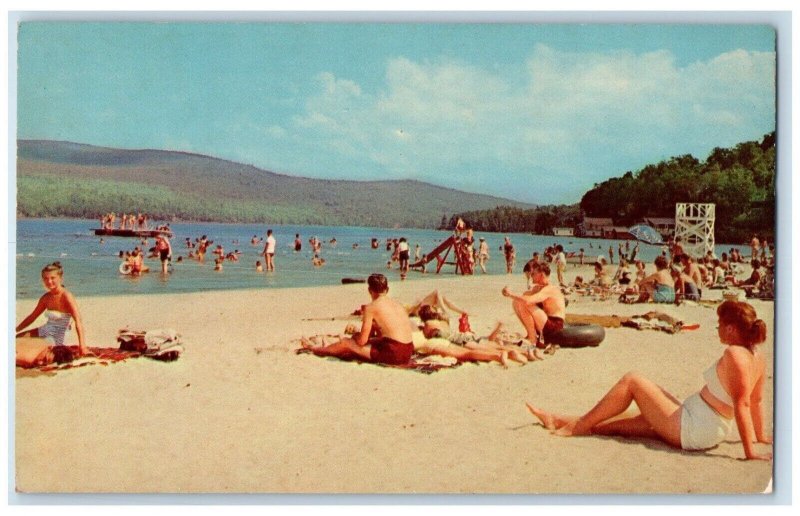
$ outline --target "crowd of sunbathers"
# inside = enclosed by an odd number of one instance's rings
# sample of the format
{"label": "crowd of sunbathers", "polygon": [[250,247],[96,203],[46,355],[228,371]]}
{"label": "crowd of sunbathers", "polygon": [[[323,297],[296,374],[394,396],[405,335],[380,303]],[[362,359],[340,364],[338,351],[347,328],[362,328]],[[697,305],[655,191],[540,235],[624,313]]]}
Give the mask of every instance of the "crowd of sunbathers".
{"label": "crowd of sunbathers", "polygon": [[741,278],[743,259],[737,249],[731,249],[730,254],[723,252],[720,259],[709,252],[698,261],[683,251],[679,237],[670,247],[671,260],[665,252],[654,260],[655,271],[648,274],[645,262],[636,259],[632,265],[622,256],[613,275],[609,273],[608,262],[600,256],[594,264],[594,277],[588,280],[578,275],[573,284],[565,290],[606,300],[617,295],[620,301],[628,303],[638,302],[679,303],[683,301],[700,301],[704,289],[725,289],[736,287],[744,289],[749,297],[774,298],[774,254],[765,256],[766,262],[756,258],[749,261],[752,269],[749,277]]}
{"label": "crowd of sunbathers", "polygon": [[[564,328],[566,302],[560,288],[549,283],[550,270],[546,263],[527,263],[524,272],[530,283],[528,290],[516,295],[508,287],[502,288],[501,295],[511,298],[513,310],[527,332],[524,336],[512,334],[504,330],[501,322],[485,337],[476,336],[469,323],[468,312],[458,307],[436,290],[411,306],[405,306],[388,296],[389,282],[383,274],[373,274],[366,280],[371,302],[354,312],[362,317],[361,328],[349,324],[343,335],[331,341],[322,336],[316,339],[301,338],[301,346],[319,356],[329,356],[398,365],[407,364],[414,353],[439,355],[454,358],[459,361],[496,361],[507,367],[509,360],[521,363],[543,359],[538,349],[543,349],[546,354],[552,354],[558,346],[546,343],[550,335]],[[458,331],[451,328],[449,313],[459,314]],[[418,318],[418,324],[412,323],[412,318]]]}

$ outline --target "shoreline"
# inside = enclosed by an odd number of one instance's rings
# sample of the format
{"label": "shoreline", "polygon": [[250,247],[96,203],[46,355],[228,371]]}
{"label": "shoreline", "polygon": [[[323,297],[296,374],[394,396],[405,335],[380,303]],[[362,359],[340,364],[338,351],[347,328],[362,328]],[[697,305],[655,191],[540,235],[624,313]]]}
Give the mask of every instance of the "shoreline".
{"label": "shoreline", "polygon": [[[163,363],[143,359],[65,370],[49,375],[16,374],[16,486],[21,492],[213,493],[619,494],[762,493],[771,478],[771,464],[742,461],[743,451],[737,435],[708,452],[683,452],[653,440],[594,437],[565,439],[549,435],[525,409],[525,402],[568,413],[586,411],[626,370],[638,370],[681,399],[702,386],[702,371],[720,355],[714,310],[704,306],[629,305],[580,297],[570,302],[566,313],[633,315],[659,308],[701,328],[675,335],[650,330],[606,329],[605,341],[596,348],[562,349],[540,361],[504,369],[496,364],[467,364],[429,374],[295,354],[299,336],[341,332],[349,320],[341,319],[368,300],[365,284],[294,288],[78,298],[90,346],[114,346],[117,330],[127,325],[131,329],[173,328],[182,334],[186,351],[177,362]],[[505,284],[518,291],[525,286],[521,274],[430,277],[403,283],[390,277],[390,296],[409,304],[435,288],[469,312],[473,331],[485,335],[499,319],[512,331],[521,331],[508,301],[499,294]],[[769,383],[765,392],[766,421],[773,425],[773,303],[752,302],[768,327],[768,341],[762,346],[768,362]],[[36,301],[17,303],[18,321]],[[566,278],[574,278],[577,269],[568,266]]]}
{"label": "shoreline", "polygon": [[[252,222],[215,221],[193,220],[181,220],[158,221],[165,224],[218,225],[235,226],[239,225],[244,226],[248,225],[278,228],[311,227],[318,228],[352,228],[369,230],[402,232],[406,230],[417,231],[439,231],[453,233],[453,229],[447,229],[423,227],[386,227],[351,225],[334,225],[287,223]],[[569,236],[548,234],[538,234],[529,232],[509,231],[502,232],[496,231],[475,230],[475,234],[508,235],[515,235],[539,237],[551,237],[559,239],[574,239],[590,241],[601,240],[599,241],[618,242],[623,241],[638,242],[642,245],[662,246],[666,244],[652,244],[634,239],[616,239],[601,237],[581,237],[574,235]],[[46,221],[85,221],[97,222],[100,218],[88,219],[77,217],[27,217],[16,215],[15,222],[20,220],[31,221],[41,220]],[[749,248],[749,240],[742,243],[715,242],[715,246],[725,246]],[[768,233],[773,229],[756,230],[757,234]],[[87,236],[95,236],[93,232],[96,227],[91,227]]]}

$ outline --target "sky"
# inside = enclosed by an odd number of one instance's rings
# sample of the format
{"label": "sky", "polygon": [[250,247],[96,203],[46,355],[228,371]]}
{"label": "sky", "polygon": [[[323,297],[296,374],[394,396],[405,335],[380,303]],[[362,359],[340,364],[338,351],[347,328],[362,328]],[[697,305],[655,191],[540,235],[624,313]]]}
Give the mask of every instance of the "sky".
{"label": "sky", "polygon": [[331,179],[414,179],[442,186],[538,204],[573,204],[596,183],[684,153],[704,160],[713,149],[760,138],[775,129],[775,33],[768,25],[632,24],[481,24],[237,23],[23,22],[18,28],[17,81],[17,138],[59,140],[119,148],[176,150],[214,156],[289,175]]}

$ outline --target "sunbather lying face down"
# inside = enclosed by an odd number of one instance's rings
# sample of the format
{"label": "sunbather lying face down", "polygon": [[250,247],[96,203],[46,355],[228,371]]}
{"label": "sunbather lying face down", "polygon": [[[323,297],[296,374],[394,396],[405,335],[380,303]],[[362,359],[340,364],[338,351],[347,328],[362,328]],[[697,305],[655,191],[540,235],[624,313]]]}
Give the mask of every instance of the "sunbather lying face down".
{"label": "sunbather lying face down", "polygon": [[67,346],[52,346],[42,339],[31,337],[21,337],[16,339],[16,367],[28,368],[39,367],[55,363],[64,363],[71,362],[74,358],[72,351]]}

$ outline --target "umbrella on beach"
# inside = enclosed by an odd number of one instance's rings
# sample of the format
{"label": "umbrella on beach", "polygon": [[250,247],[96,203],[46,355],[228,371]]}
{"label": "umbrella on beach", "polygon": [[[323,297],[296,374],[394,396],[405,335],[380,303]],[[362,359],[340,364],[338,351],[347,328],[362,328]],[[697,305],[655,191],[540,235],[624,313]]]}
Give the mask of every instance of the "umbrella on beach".
{"label": "umbrella on beach", "polygon": [[638,240],[651,244],[662,244],[663,241],[662,237],[658,231],[649,225],[641,224],[630,227],[628,231],[632,235]]}

